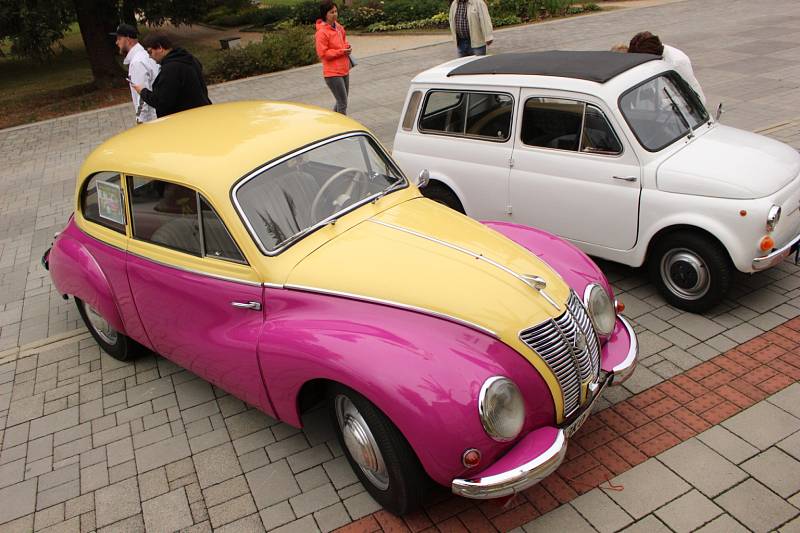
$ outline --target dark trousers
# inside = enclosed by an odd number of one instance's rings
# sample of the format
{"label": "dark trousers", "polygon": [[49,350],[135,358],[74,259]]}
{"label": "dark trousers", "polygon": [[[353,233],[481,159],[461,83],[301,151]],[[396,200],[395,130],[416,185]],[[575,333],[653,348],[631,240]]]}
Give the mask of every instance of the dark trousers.
{"label": "dark trousers", "polygon": [[457,43],[458,53],[460,57],[476,55],[474,56],[481,56],[486,55],[486,50],[487,50],[485,45],[480,47],[474,48],[471,47],[471,42],[469,38],[463,38],[457,37]]}
{"label": "dark trousers", "polygon": [[349,89],[349,75],[345,76],[329,77],[325,77],[325,81],[334,96],[336,100],[333,110],[342,114],[347,115],[347,109]]}

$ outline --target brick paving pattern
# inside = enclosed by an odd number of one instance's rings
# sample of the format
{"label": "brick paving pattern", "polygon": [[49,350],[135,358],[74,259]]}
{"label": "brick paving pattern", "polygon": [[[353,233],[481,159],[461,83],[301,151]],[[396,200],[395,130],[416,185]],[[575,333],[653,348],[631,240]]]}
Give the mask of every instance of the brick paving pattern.
{"label": "brick paving pattern", "polygon": [[[564,471],[507,506],[453,499],[442,489],[424,513],[401,520],[379,510],[352,473],[322,412],[309,413],[303,431],[276,422],[157,355],[124,365],[101,353],[83,328],[73,302],[60,299],[38,259],[70,214],[76,172],[87,153],[108,137],[132,125],[128,105],[0,132],[0,335],[0,531],[233,530],[329,531],[342,526],[420,531],[434,526],[444,531],[538,528],[615,530],[630,526],[645,531],[693,529],[707,523],[680,522],[689,516],[708,517],[708,530],[729,531],[778,527],[797,528],[798,489],[785,474],[796,472],[798,384],[782,390],[796,365],[792,324],[800,314],[800,268],[788,262],[759,275],[738,277],[728,300],[704,316],[685,314],[665,304],[640,270],[602,263],[639,335],[643,359],[634,377],[621,388],[609,389],[600,411],[574,441]],[[766,9],[727,0],[694,0],[499,31],[495,52],[546,49],[602,49],[647,27],[690,54],[711,105],[725,100],[724,123],[764,133],[800,149],[800,4],[792,0],[774,0]],[[408,82],[415,73],[454,56],[451,43],[365,58],[353,73],[352,113],[390,146]],[[214,102],[269,97],[331,106],[318,66],[211,87]],[[718,475],[699,480],[686,467],[698,453],[720,467]],[[664,495],[643,502],[628,496],[663,490],[652,481],[663,482]],[[771,354],[775,357],[742,374],[740,365]],[[647,421],[631,429],[616,419],[621,411],[634,413],[622,422]],[[604,487],[624,485],[622,492],[591,488],[613,474]],[[765,501],[763,509],[741,504],[750,498]],[[769,343],[765,350],[748,353],[758,343]],[[768,517],[788,517],[773,524]]]}

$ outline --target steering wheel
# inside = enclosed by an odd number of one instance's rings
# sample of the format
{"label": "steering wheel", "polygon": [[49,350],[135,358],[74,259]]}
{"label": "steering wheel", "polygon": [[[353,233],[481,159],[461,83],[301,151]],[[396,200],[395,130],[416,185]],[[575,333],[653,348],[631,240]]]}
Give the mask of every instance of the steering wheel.
{"label": "steering wheel", "polygon": [[[352,167],[348,167],[341,170],[330,176],[320,188],[313,201],[311,207],[311,213],[313,221],[318,221],[341,209],[354,197],[361,197],[365,193],[367,185],[367,179],[359,179],[366,176],[364,172],[358,169]],[[335,197],[327,206],[323,206],[323,198],[330,189],[339,181],[345,181],[346,177],[352,174],[349,184],[344,192]],[[324,213],[320,213],[322,207],[326,208],[328,212]]]}

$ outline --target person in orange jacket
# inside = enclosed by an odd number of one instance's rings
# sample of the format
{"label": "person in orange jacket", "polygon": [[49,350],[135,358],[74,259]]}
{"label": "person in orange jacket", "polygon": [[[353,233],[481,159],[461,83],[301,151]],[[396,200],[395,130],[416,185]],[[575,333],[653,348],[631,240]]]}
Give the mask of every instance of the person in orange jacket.
{"label": "person in orange jacket", "polygon": [[323,73],[326,83],[336,99],[336,103],[333,110],[346,115],[349,89],[349,72],[352,65],[350,56],[351,52],[351,47],[346,38],[345,28],[338,21],[338,8],[336,2],[326,0],[321,2],[320,9],[320,18],[316,23],[316,33],[315,37],[317,54],[323,64]]}

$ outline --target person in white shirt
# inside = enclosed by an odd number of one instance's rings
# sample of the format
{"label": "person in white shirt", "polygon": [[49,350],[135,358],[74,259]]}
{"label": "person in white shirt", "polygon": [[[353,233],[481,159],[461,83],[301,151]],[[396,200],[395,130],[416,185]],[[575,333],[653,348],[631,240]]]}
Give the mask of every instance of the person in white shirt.
{"label": "person in white shirt", "polygon": [[149,55],[142,45],[138,41],[138,31],[134,26],[127,24],[120,24],[112,35],[116,37],[116,44],[124,58],[123,63],[128,66],[128,81],[130,85],[131,95],[136,116],[137,125],[157,118],[156,110],[141,99],[139,93],[133,89],[134,84],[151,90],[154,81],[159,72],[160,66]]}
{"label": "person in white shirt", "polygon": [[704,106],[706,105],[706,98],[699,83],[694,74],[690,59],[685,53],[674,47],[662,44],[658,36],[646,31],[636,34],[631,40],[628,48],[628,52],[633,53],[647,53],[661,56],[664,61],[671,65],[674,70],[685,80],[699,97]]}

